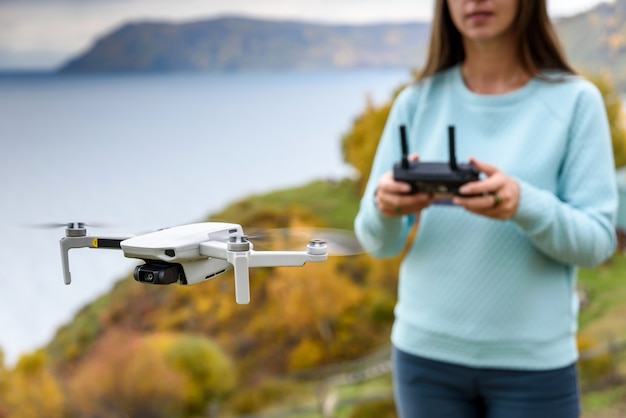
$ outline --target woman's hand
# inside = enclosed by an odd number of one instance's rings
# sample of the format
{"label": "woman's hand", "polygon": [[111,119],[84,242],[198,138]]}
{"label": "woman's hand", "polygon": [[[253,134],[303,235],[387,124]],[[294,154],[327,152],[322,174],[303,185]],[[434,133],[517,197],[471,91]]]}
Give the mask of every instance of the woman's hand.
{"label": "woman's hand", "polygon": [[475,159],[471,158],[470,161],[476,168],[488,177],[483,180],[467,183],[460,188],[460,193],[464,195],[478,195],[470,197],[456,196],[453,200],[454,204],[463,207],[469,211],[477,214],[496,219],[505,220],[510,219],[516,212],[519,205],[520,195],[520,191],[519,184],[512,178],[508,176],[496,167],[486,163],[480,162]]}
{"label": "woman's hand", "polygon": [[[423,193],[411,193],[411,186],[407,183],[394,180],[393,173],[390,171],[381,176],[375,196],[375,200],[378,208],[382,213],[388,217],[398,217],[411,214],[418,214],[424,209],[433,203],[434,198],[431,194]],[[410,156],[411,161],[417,161],[417,155]]]}

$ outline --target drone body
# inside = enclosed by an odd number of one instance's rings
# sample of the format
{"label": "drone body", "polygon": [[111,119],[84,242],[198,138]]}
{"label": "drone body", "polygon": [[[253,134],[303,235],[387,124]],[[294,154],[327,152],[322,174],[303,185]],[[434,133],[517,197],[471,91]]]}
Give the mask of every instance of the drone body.
{"label": "drone body", "polygon": [[71,280],[68,255],[69,249],[76,248],[98,248],[121,249],[126,257],[141,259],[146,263],[136,267],[134,273],[135,280],[152,284],[165,284],[178,283],[182,285],[193,285],[213,278],[229,270],[234,268],[236,302],[242,304],[249,303],[250,297],[248,268],[253,267],[294,266],[303,266],[307,261],[316,262],[327,260],[327,246],[324,241],[311,240],[304,251],[255,251],[245,235],[240,225],[231,223],[206,222],[180,226],[132,237],[103,237],[87,236],[85,223],[67,223],[66,236],[60,240],[65,284],[69,284]]}

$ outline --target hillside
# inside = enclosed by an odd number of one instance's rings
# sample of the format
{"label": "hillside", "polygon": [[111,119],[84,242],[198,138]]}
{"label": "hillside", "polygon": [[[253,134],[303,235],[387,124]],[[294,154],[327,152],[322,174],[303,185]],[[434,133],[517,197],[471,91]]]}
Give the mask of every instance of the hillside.
{"label": "hillside", "polygon": [[[251,302],[248,306],[235,304],[232,271],[207,282],[193,286],[155,286],[135,282],[130,276],[119,281],[112,291],[86,306],[71,322],[59,330],[46,349],[57,372],[71,382],[89,369],[95,360],[104,368],[119,361],[136,361],[129,353],[128,359],[116,360],[110,352],[110,346],[126,346],[137,340],[170,338],[174,335],[196,335],[214,342],[235,366],[232,375],[238,376],[238,392],[244,394],[276,377],[306,369],[337,363],[367,355],[387,343],[395,301],[397,260],[377,262],[364,254],[347,257],[330,257],[325,263],[310,263],[301,268],[294,267],[250,269]],[[330,228],[350,229],[358,206],[358,193],[353,181],[346,180],[341,182],[318,181],[296,189],[280,191],[261,196],[254,196],[235,203],[221,212],[211,216],[209,220],[225,220],[264,229],[310,226]],[[236,396],[229,399],[233,410],[245,413],[247,406],[240,406],[247,401]],[[268,248],[268,242],[251,237],[257,248]],[[91,379],[98,379],[92,375],[106,372],[90,371]]]}

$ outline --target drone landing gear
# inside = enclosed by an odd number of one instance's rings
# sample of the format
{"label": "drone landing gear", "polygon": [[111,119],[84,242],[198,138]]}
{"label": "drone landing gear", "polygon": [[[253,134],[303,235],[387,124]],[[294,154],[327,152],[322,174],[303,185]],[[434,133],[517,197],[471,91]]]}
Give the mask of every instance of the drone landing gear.
{"label": "drone landing gear", "polygon": [[60,240],[61,257],[64,277],[64,283],[68,286],[71,282],[71,274],[69,268],[69,250],[75,248],[119,249],[121,249],[121,242],[131,237],[103,237],[87,236],[86,224],[81,222],[66,223],[65,237]]}

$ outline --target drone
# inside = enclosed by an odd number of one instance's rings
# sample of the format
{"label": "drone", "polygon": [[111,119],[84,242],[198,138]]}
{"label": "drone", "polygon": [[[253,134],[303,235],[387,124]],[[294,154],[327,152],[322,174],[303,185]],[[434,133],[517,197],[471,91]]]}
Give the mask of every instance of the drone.
{"label": "drone", "polygon": [[328,254],[328,247],[325,240],[311,239],[303,251],[255,251],[252,244],[244,233],[241,225],[233,223],[213,222],[196,223],[168,228],[145,234],[134,236],[87,236],[87,225],[82,222],[65,223],[65,235],[60,241],[64,281],[67,286],[71,283],[71,275],[69,267],[69,250],[77,248],[113,249],[122,250],[125,257],[144,260],[144,264],[136,266],[133,275],[136,281],[150,284],[161,285],[177,283],[181,285],[194,285],[211,279],[233,269],[235,286],[235,296],[237,304],[248,304],[250,300],[249,267],[303,266],[307,262],[317,262],[326,261]]}

